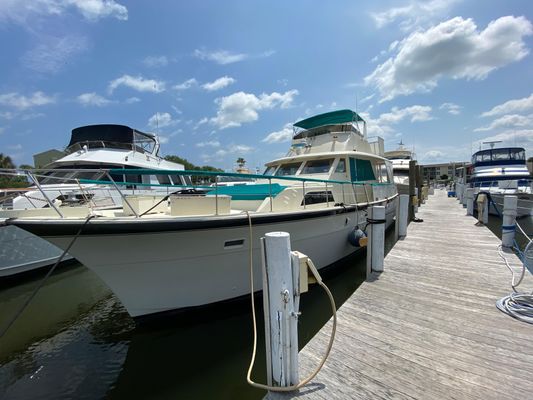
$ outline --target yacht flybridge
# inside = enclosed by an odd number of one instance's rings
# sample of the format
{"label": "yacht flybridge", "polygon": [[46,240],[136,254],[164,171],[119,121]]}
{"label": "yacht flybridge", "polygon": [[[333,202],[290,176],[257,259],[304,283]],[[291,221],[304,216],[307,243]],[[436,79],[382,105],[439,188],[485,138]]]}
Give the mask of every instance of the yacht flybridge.
{"label": "yacht flybridge", "polygon": [[385,152],[385,157],[391,160],[393,169],[394,181],[397,186],[399,194],[409,194],[409,163],[413,158],[413,152],[405,147],[402,141],[400,141],[399,146],[396,150]]}
{"label": "yacht flybridge", "polygon": [[[386,224],[390,224],[394,218],[396,192],[390,161],[373,153],[366,137],[364,120],[352,110],[340,110],[316,116],[297,122],[290,150],[286,156],[269,162],[263,175],[245,175],[256,180],[253,185],[217,186],[217,176],[233,176],[237,174],[190,171],[165,171],[177,175],[197,175],[215,180],[215,186],[202,195],[171,194],[167,196],[124,195],[124,208],[117,210],[96,210],[89,204],[70,208],[61,216],[50,208],[44,213],[27,213],[23,211],[5,211],[0,214],[8,225],[14,225],[37,235],[65,250],[73,241],[70,253],[100,276],[119,298],[134,318],[171,311],[193,308],[244,296],[249,292],[250,249],[253,251],[253,268],[258,269],[260,265],[260,237],[270,231],[288,231],[294,248],[310,256],[320,269],[358,250],[349,243],[349,236],[356,227],[366,225],[366,208],[372,205],[386,206]],[[261,274],[256,273],[256,286],[261,288]],[[112,177],[123,171],[111,169],[107,172]],[[153,174],[153,170],[137,170],[141,175]],[[126,180],[116,184],[126,186],[130,183]]]}
{"label": "yacht flybridge", "polygon": [[[103,208],[107,207],[112,208],[122,207],[122,195],[131,194],[156,194],[160,191],[166,195],[168,188],[159,185],[169,183],[186,186],[191,181],[188,176],[172,174],[159,174],[157,170],[183,170],[183,165],[164,160],[158,154],[160,146],[157,136],[122,125],[105,124],[85,126],[73,129],[70,141],[65,150],[62,158],[47,165],[44,169],[28,171],[12,171],[4,170],[3,174],[15,174],[24,175],[35,185],[24,189],[4,190],[0,206],[0,210],[24,210],[38,214],[38,209],[44,208],[42,212],[53,207],[59,211],[78,205],[90,203],[92,207]],[[54,263],[62,251],[48,242],[14,227],[1,227],[0,232],[0,277],[9,276],[32,270]],[[110,184],[96,184],[101,181],[123,182],[127,176],[120,171],[128,171],[127,179],[131,182],[119,192]],[[148,168],[154,170],[154,174],[134,174],[133,171]],[[117,172],[108,176],[109,169],[113,169]],[[81,183],[85,180],[94,183]]]}
{"label": "yacht flybridge", "polygon": [[[525,149],[520,147],[510,147],[494,148],[494,144],[499,142],[487,142],[491,145],[490,149],[481,150],[473,154],[472,159],[472,174],[470,178],[470,185],[480,191],[488,192],[494,201],[489,210],[491,214],[500,214],[503,210],[503,200],[505,195],[516,195],[518,199],[517,217],[533,215],[533,181],[526,165],[526,160]],[[495,204],[498,210],[493,209]]]}

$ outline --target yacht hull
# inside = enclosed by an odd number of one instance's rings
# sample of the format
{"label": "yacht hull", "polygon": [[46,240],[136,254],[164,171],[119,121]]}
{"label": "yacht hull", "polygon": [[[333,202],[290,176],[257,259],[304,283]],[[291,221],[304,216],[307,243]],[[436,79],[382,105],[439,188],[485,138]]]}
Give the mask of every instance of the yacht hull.
{"label": "yacht hull", "polygon": [[[157,226],[153,224],[140,228],[140,224],[113,225],[97,220],[91,221],[69,252],[93,271],[108,285],[121,301],[133,318],[216,303],[247,295],[250,291],[249,238],[250,230],[246,214],[225,218],[183,219]],[[262,286],[260,239],[266,232],[285,231],[290,233],[292,248],[310,256],[318,268],[323,268],[357,251],[348,241],[348,235],[356,225],[364,225],[366,220],[365,211],[354,207],[333,207],[326,209],[252,216],[252,243],[255,290],[260,290]],[[61,233],[61,226],[54,230],[54,235],[38,234],[60,248],[66,248],[79,227],[79,222],[77,228],[70,227],[70,234]],[[382,202],[386,207],[387,225],[393,222],[396,201]],[[19,226],[25,229],[49,229],[51,225],[33,224],[29,221],[19,221]]]}

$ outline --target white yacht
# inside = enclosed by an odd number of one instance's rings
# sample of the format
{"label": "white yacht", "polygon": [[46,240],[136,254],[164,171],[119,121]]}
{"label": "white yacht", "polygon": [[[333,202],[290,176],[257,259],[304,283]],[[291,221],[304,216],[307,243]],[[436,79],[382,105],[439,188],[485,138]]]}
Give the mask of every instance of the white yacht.
{"label": "white yacht", "polygon": [[[1,206],[2,210],[32,210],[55,207],[61,213],[63,209],[77,205],[89,203],[94,207],[121,207],[122,199],[119,192],[106,185],[96,184],[100,181],[107,181],[112,178],[114,182],[122,187],[122,193],[150,194],[161,190],[168,192],[169,186],[161,188],[159,184],[190,185],[190,178],[171,173],[146,175],[136,174],[123,175],[114,172],[109,179],[104,171],[111,168],[131,171],[145,169],[183,171],[183,165],[166,161],[158,155],[160,145],[157,136],[121,125],[106,125],[85,126],[74,129],[64,157],[48,165],[42,171],[27,171],[28,178],[36,183],[32,186],[5,196]],[[13,226],[0,228],[0,278],[17,274],[53,264],[62,253],[60,249],[46,241]],[[85,183],[81,184],[79,179],[84,179]]]}
{"label": "white yacht", "polygon": [[396,150],[385,152],[385,157],[391,160],[393,169],[394,181],[397,186],[399,194],[409,194],[409,162],[415,158],[413,152],[405,147],[402,141],[400,141],[399,146]]}
{"label": "white yacht", "polygon": [[516,195],[518,199],[517,217],[521,217],[533,215],[533,181],[526,164],[526,160],[525,149],[520,147],[510,147],[494,148],[495,142],[487,142],[491,145],[490,149],[481,150],[475,153],[472,157],[472,173],[470,179],[470,185],[475,188],[477,192],[488,192],[493,201],[489,209],[490,214],[501,215],[503,211],[503,201],[505,195]]}
{"label": "white yacht", "polygon": [[[137,202],[137,195],[126,196],[132,206],[121,210],[106,210],[91,214],[90,204],[72,208],[62,217],[49,211],[40,215],[6,212],[0,214],[5,224],[17,226],[41,237],[63,249],[67,248],[81,227],[81,233],[75,240],[70,253],[98,275],[115,293],[132,316],[137,318],[178,310],[184,310],[241,297],[249,294],[249,256],[252,249],[257,289],[261,289],[260,256],[260,238],[270,231],[285,231],[291,234],[292,247],[310,256],[318,268],[323,268],[349,255],[358,249],[349,243],[349,237],[356,227],[367,226],[366,208],[373,205],[386,206],[386,225],[390,224],[394,217],[397,192],[393,181],[391,161],[373,153],[367,140],[364,120],[352,110],[340,110],[308,118],[294,124],[295,134],[287,156],[268,162],[264,175],[246,175],[257,179],[254,185],[216,187],[208,194],[194,197],[174,195],[146,204]],[[203,176],[231,176],[236,174],[226,173],[198,172]]]}

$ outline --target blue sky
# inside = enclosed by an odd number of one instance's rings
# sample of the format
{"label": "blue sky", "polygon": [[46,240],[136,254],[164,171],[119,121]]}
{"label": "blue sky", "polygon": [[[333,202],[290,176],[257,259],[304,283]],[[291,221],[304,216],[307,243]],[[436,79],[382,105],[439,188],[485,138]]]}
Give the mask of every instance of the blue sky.
{"label": "blue sky", "polygon": [[533,2],[524,0],[330,1],[211,1],[181,2],[170,0],[147,1],[105,0],[0,0],[0,34],[3,52],[0,67],[0,152],[11,155],[17,164],[32,163],[32,154],[52,148],[63,148],[68,142],[73,127],[99,123],[118,123],[159,134],[163,153],[181,155],[196,164],[208,164],[231,170],[237,157],[244,157],[253,168],[286,153],[294,121],[311,115],[342,108],[357,109],[368,122],[368,135],[385,137],[386,150],[395,148],[400,139],[415,150],[419,160],[425,163],[467,160],[482,140],[503,140],[505,145],[524,146],[533,157]]}

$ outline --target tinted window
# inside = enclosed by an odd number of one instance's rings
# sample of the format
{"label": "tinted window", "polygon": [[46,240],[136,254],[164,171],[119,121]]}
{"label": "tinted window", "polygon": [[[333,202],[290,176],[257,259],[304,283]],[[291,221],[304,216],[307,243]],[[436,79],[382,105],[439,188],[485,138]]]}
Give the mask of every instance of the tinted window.
{"label": "tinted window", "polygon": [[313,160],[307,161],[303,169],[302,174],[309,174],[328,173],[332,164],[333,160],[334,159],[327,159],[323,160]]}
{"label": "tinted window", "polygon": [[337,165],[335,172],[338,173],[345,173],[346,171],[346,166],[345,159],[340,159]]}
{"label": "tinted window", "polygon": [[264,173],[264,175],[268,175],[269,176],[273,175],[275,170],[278,167],[276,166],[270,166],[269,168],[268,166]]}
{"label": "tinted window", "polygon": [[275,175],[280,176],[295,175],[301,164],[299,161],[298,163],[294,163],[284,164],[280,166]]}

